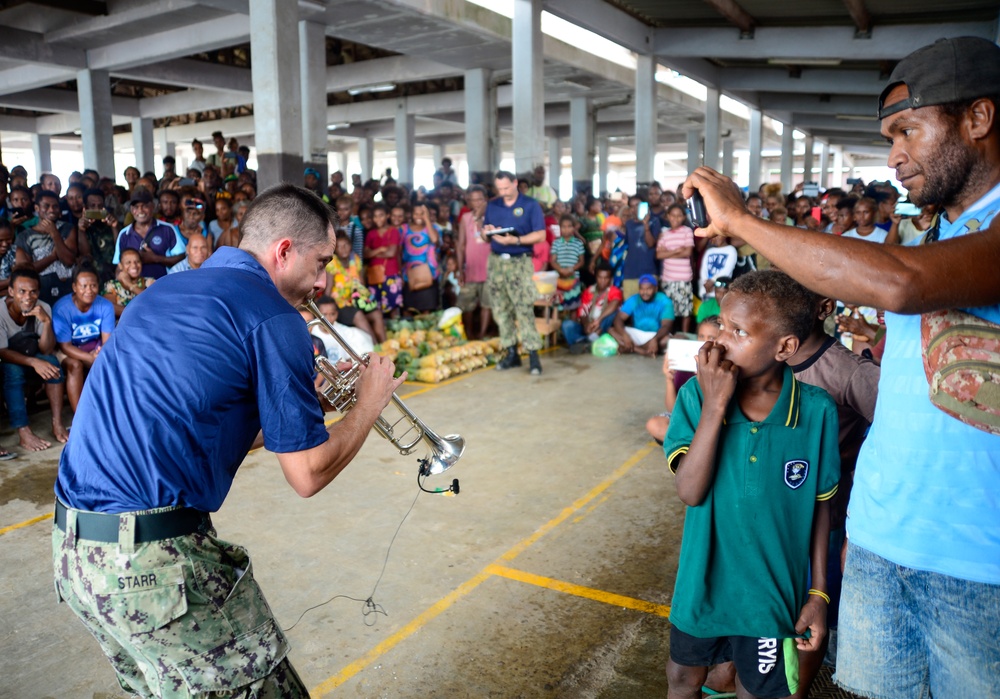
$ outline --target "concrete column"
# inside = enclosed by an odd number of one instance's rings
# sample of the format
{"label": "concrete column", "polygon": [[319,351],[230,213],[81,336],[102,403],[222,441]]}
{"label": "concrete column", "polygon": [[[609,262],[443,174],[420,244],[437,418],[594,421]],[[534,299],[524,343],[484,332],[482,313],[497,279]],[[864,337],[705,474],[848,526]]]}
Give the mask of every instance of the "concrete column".
{"label": "concrete column", "polygon": [[589,191],[593,190],[594,166],[594,120],[592,112],[590,99],[585,97],[575,97],[570,100],[570,131],[573,189],[574,193],[582,191]]}
{"label": "concrete column", "polygon": [[805,148],[803,160],[803,181],[808,182],[819,181],[814,178],[813,172],[814,154],[814,137],[810,135],[805,138]]}
{"label": "concrete column", "polygon": [[515,166],[518,173],[530,172],[535,166],[544,164],[544,106],[542,86],[543,76],[543,55],[541,22],[542,0],[514,0],[514,12],[512,28],[513,121]]}
{"label": "concrete column", "polygon": [[132,118],[131,123],[133,143],[135,154],[136,166],[143,174],[150,171],[156,171],[155,156],[153,138],[153,123],[151,118]]}
{"label": "concrete column", "polygon": [[708,88],[707,92],[705,118],[705,133],[703,162],[705,166],[718,170],[719,166],[720,134],[721,111],[720,104],[720,93],[718,89]]}
{"label": "concrete column", "polygon": [[291,11],[279,0],[249,0],[250,19],[252,87],[254,95],[254,125],[258,165],[258,184],[261,191],[281,182],[290,182],[301,185],[303,180],[301,93],[297,13]]}
{"label": "concrete column", "polygon": [[635,100],[636,181],[638,190],[644,191],[654,179],[654,168],[657,143],[657,90],[655,78],[656,60],[654,56],[645,54],[637,54]]}
{"label": "concrete column", "polygon": [[818,182],[821,188],[825,189],[829,188],[828,184],[829,180],[829,165],[830,147],[829,143],[824,142],[821,145],[819,164],[819,178]]}
{"label": "concrete column", "polygon": [[609,156],[609,150],[610,142],[607,137],[598,137],[598,157],[599,161],[598,170],[598,191],[594,196],[603,196],[608,190]]}
{"label": "concrete column", "polygon": [[728,177],[734,177],[734,141],[731,139],[726,139],[722,141],[722,168],[721,172]]}
{"label": "concrete column", "polygon": [[701,129],[689,129],[687,132],[687,166],[688,174],[692,173],[695,169],[701,165],[701,153],[700,149],[701,145]]}
{"label": "concrete column", "polygon": [[793,185],[793,175],[792,170],[794,159],[794,148],[793,129],[791,124],[783,124],[781,155],[780,156],[780,172],[782,193],[786,195],[791,192]]}
{"label": "concrete column", "polygon": [[760,110],[751,108],[750,113],[749,146],[749,159],[748,191],[757,192],[761,183],[762,157],[762,114]]}
{"label": "concrete column", "polygon": [[110,75],[108,71],[84,69],[77,73],[77,86],[84,160],[84,167],[97,170],[102,176],[115,177],[111,97]]}
{"label": "concrete column", "polygon": [[548,138],[549,154],[549,166],[547,170],[548,182],[550,186],[559,198],[559,184],[561,173],[562,138],[556,136],[552,136]]}
{"label": "concrete column", "polygon": [[494,156],[494,145],[496,141],[496,109],[495,94],[491,82],[491,70],[478,68],[465,71],[465,105],[466,147],[469,170],[470,184],[483,184],[492,182],[496,162]]}
{"label": "concrete column", "polygon": [[397,101],[395,120],[395,139],[397,167],[397,182],[408,189],[412,188],[415,157],[415,117],[408,113],[406,97]]}
{"label": "concrete column", "polygon": [[844,169],[844,153],[842,147],[838,147],[833,150],[833,168],[831,184],[834,187],[839,187],[843,188],[845,186]]}
{"label": "concrete column", "polygon": [[370,137],[358,138],[359,159],[361,170],[361,177],[363,183],[372,178],[374,166],[374,140]]}
{"label": "concrete column", "polygon": [[432,145],[432,157],[435,167],[435,169],[441,165],[441,162],[445,156],[445,150],[443,145]]}
{"label": "concrete column", "polygon": [[303,165],[320,171],[322,185],[325,191],[329,181],[327,116],[326,77],[325,25],[310,21],[300,21],[298,25],[300,68],[300,79]]}
{"label": "concrete column", "polygon": [[[176,147],[173,141],[168,140],[167,127],[155,129],[154,138],[159,149],[158,172],[162,172],[162,159],[168,155],[176,158]],[[180,177],[185,177],[186,163],[175,162],[175,172]]]}
{"label": "concrete column", "polygon": [[46,134],[32,134],[32,148],[36,169],[36,177],[40,177],[41,172],[52,172],[51,147],[50,136]]}

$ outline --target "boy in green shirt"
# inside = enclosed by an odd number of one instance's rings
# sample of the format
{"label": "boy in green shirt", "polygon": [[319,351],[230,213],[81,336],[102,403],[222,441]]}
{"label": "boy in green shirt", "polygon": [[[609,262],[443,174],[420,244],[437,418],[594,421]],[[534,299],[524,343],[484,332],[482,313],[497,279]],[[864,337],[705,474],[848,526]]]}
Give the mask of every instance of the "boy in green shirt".
{"label": "boy in green shirt", "polygon": [[669,699],[698,699],[710,665],[733,660],[742,694],[768,699],[791,696],[800,690],[797,651],[817,652],[826,633],[826,572],[830,502],[839,481],[838,419],[835,404],[824,390],[797,382],[786,362],[810,333],[815,315],[815,297],[782,273],[769,271],[745,274],[733,282],[721,308],[721,333],[715,342],[707,342],[699,352],[697,381],[689,381],[680,391],[665,442],[665,451],[681,500],[688,505],[671,614],[670,660],[668,664]]}

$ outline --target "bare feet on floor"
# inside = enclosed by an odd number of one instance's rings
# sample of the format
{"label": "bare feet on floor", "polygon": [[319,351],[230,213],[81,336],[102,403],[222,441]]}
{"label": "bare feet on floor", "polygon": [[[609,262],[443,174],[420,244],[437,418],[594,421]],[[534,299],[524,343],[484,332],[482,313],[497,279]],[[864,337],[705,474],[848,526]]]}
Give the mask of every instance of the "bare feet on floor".
{"label": "bare feet on floor", "polygon": [[66,443],[68,439],[69,435],[68,431],[61,423],[57,424],[53,421],[52,428],[53,434],[56,440],[62,443]]}
{"label": "bare feet on floor", "polygon": [[41,451],[50,448],[52,444],[40,438],[32,433],[29,427],[23,427],[18,429],[18,433],[20,440],[20,446],[25,449],[31,451]]}

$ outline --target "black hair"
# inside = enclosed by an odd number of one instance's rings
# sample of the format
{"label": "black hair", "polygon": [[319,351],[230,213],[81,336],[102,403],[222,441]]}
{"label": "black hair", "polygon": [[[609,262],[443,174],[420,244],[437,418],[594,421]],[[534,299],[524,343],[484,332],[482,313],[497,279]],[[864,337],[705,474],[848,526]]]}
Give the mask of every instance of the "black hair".
{"label": "black hair", "polygon": [[673,210],[676,209],[686,216],[687,214],[685,207],[677,203],[674,203],[667,208],[666,213],[668,213]]}
{"label": "black hair", "polygon": [[836,209],[850,209],[853,211],[854,206],[858,202],[858,198],[853,196],[849,196],[847,197],[841,197],[838,201],[836,205]]}
{"label": "black hair", "polygon": [[169,163],[171,164],[175,164],[176,162],[175,158],[171,155],[167,155],[162,158],[162,163],[165,164]]}
{"label": "black hair", "polygon": [[729,285],[729,292],[755,297],[770,306],[771,323],[776,326],[780,335],[792,334],[802,342],[810,335],[816,320],[819,297],[784,273],[776,270],[753,271],[740,276]]}
{"label": "black hair", "polygon": [[66,192],[68,193],[70,189],[78,189],[85,192],[87,188],[82,183],[78,182],[74,182],[67,185]]}
{"label": "black hair", "polygon": [[494,180],[501,179],[505,179],[516,183],[518,181],[518,177],[510,171],[498,170],[494,175]]}
{"label": "black hair", "polygon": [[717,326],[721,325],[720,324],[720,316],[716,315],[706,317],[696,324],[699,328],[702,325],[711,323]]}
{"label": "black hair", "polygon": [[12,224],[8,218],[4,217],[0,217],[0,229],[4,229],[13,230]]}
{"label": "black hair", "polygon": [[12,187],[11,186],[8,196],[16,192],[21,192],[25,194],[30,198],[32,198],[32,192],[27,186],[23,185],[16,185]]}
{"label": "black hair", "polygon": [[560,226],[564,221],[568,221],[575,227],[577,220],[573,215],[569,214],[563,214],[559,219]]}
{"label": "black hair", "polygon": [[475,184],[470,186],[466,191],[467,194],[470,194],[474,192],[481,193],[484,197],[488,199],[489,195],[485,187],[479,184]]}
{"label": "black hair", "polygon": [[316,299],[316,306],[326,305],[331,304],[339,308],[339,305],[333,297],[328,295],[322,295]]}
{"label": "black hair", "polygon": [[54,191],[48,190],[43,189],[38,192],[34,199],[36,204],[40,203],[42,199],[46,198],[50,198],[54,199],[59,203],[59,196]]}
{"label": "black hair", "polygon": [[607,272],[613,274],[614,271],[610,264],[605,260],[601,259],[596,266],[595,271],[595,277],[597,272]]}
{"label": "black hair", "polygon": [[75,285],[79,277],[83,274],[92,274],[99,280],[99,275],[93,261],[90,257],[85,257],[80,259],[74,272],[72,278],[72,284]]}
{"label": "black hair", "polygon": [[35,280],[40,286],[40,275],[31,265],[21,265],[14,267],[9,278],[9,285],[11,289],[18,278],[26,278]]}
{"label": "black hair", "polygon": [[162,199],[162,197],[167,195],[174,196],[180,202],[180,193],[176,190],[168,189],[164,189],[158,194],[158,198]]}

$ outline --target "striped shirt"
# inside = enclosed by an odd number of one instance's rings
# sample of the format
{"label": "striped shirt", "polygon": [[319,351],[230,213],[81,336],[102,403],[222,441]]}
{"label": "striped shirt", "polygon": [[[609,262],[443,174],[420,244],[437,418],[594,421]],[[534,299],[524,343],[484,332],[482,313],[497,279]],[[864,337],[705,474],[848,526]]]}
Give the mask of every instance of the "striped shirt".
{"label": "striped shirt", "polygon": [[[679,257],[662,259],[661,282],[692,281],[693,273],[690,257]],[[689,247],[694,247],[694,237],[692,229],[686,226],[675,229],[662,229],[657,241],[657,250],[670,250]]]}

